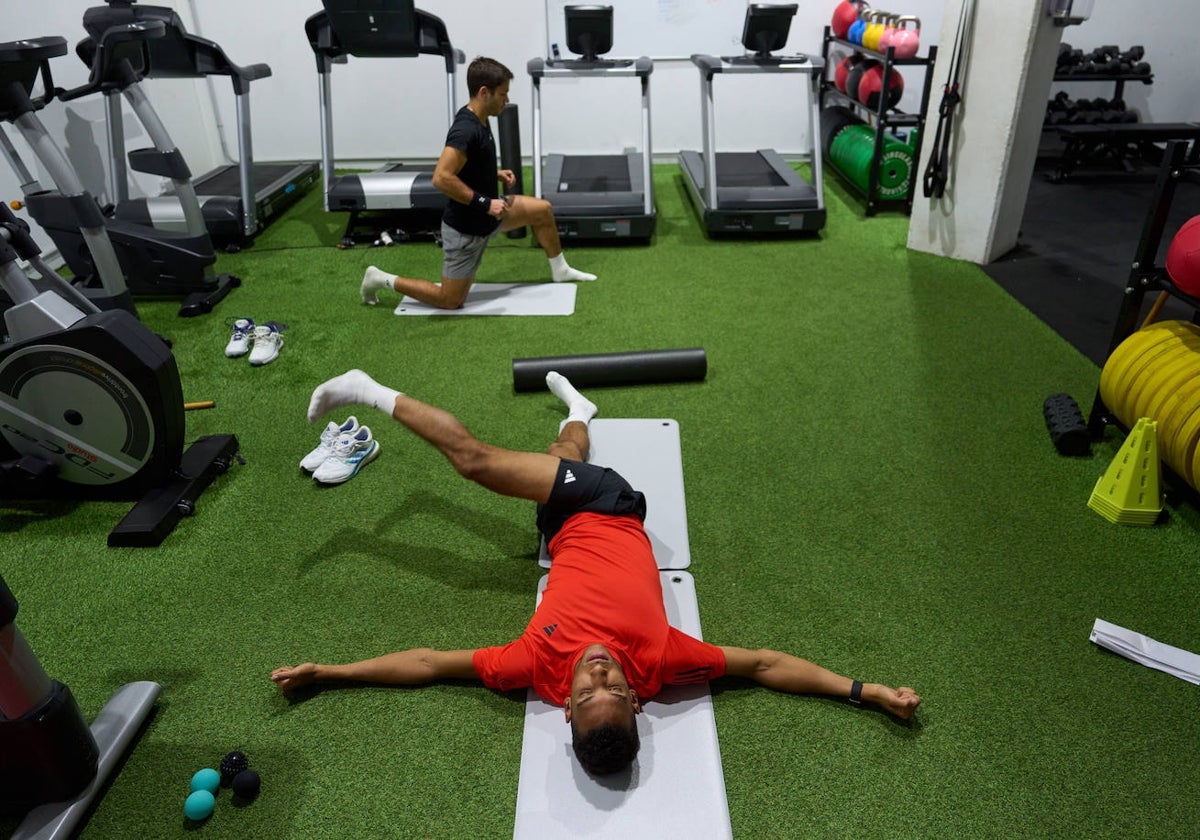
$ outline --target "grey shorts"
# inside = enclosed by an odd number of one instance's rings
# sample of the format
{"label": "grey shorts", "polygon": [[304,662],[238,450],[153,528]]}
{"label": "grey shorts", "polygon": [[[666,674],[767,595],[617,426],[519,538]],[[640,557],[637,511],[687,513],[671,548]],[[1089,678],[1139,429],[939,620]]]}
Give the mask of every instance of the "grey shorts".
{"label": "grey shorts", "polygon": [[483,236],[464,234],[444,222],[441,227],[442,243],[444,258],[442,273],[442,278],[457,280],[470,280],[474,278],[481,263],[488,241],[500,231],[499,223],[490,235]]}

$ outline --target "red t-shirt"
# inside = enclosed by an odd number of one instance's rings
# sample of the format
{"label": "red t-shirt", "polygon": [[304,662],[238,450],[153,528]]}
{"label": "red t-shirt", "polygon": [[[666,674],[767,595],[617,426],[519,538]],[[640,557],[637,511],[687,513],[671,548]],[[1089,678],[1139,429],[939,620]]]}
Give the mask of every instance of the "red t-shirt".
{"label": "red t-shirt", "polygon": [[549,545],[553,561],[541,602],[521,637],[506,645],[476,649],[472,664],[486,686],[503,691],[532,686],[542,698],[562,706],[569,695],[574,668],[586,647],[602,643],[621,665],[629,683],[641,700],[650,700],[664,684],[699,683],[724,674],[726,665],[722,649],[694,638],[668,625],[659,575],[651,547],[641,522],[635,516],[615,516],[586,512],[571,516]]}

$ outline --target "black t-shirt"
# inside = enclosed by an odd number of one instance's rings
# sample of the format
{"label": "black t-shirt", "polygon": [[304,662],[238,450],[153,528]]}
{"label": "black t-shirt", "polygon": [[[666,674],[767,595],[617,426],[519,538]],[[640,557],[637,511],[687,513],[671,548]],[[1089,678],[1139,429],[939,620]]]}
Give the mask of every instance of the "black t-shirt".
{"label": "black t-shirt", "polygon": [[[468,106],[463,106],[457,113],[448,133],[445,145],[462,151],[467,159],[458,176],[472,190],[490,198],[497,198],[498,172],[496,146],[489,124],[480,121]],[[461,233],[480,236],[490,235],[499,224],[498,220],[488,215],[486,210],[451,199],[447,203],[442,220]]]}

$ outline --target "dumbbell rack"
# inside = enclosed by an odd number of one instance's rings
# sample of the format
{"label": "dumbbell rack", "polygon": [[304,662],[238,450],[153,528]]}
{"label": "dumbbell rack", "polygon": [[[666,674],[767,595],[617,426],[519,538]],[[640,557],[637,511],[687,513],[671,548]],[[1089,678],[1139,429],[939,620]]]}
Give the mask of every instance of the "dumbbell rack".
{"label": "dumbbell rack", "polygon": [[[910,216],[916,192],[919,168],[920,140],[924,133],[925,117],[930,96],[932,80],[932,67],[936,60],[937,45],[929,45],[926,57],[896,58],[893,49],[889,47],[886,52],[878,52],[833,35],[830,26],[825,26],[822,49],[824,71],[820,85],[819,103],[821,108],[826,107],[826,100],[832,96],[863,116],[875,128],[873,164],[870,169],[867,190],[863,189],[838,169],[836,163],[829,161],[831,169],[839,173],[847,184],[864,196],[866,202],[865,215],[871,216],[888,206],[903,204],[904,213]],[[920,107],[918,113],[907,113],[888,108],[885,96],[881,96],[879,108],[874,110],[838,91],[832,80],[838,63],[830,60],[830,48],[835,45],[878,59],[882,64],[882,78],[881,91],[887,92],[892,72],[896,67],[916,66],[925,68]],[[879,167],[883,150],[884,136],[891,128],[907,127],[917,132],[919,142],[913,143],[914,152],[907,193],[904,198],[886,199],[878,197]]]}
{"label": "dumbbell rack", "polygon": [[1119,75],[1102,73],[1091,73],[1087,74],[1056,74],[1052,80],[1057,83],[1080,82],[1100,82],[1115,83],[1113,100],[1124,99],[1124,86],[1127,81],[1136,81],[1147,85],[1153,83],[1153,74],[1123,74]]}
{"label": "dumbbell rack", "polygon": [[[1154,79],[1153,74],[1111,74],[1107,73],[1065,74],[1055,74],[1053,79],[1054,83],[1074,83],[1078,82],[1097,83],[1109,83],[1114,85],[1113,101],[1124,99],[1125,82],[1137,82],[1147,85],[1153,84]],[[1072,167],[1068,165],[1070,148],[1060,148],[1044,144],[1039,151],[1039,156],[1062,156],[1063,160],[1058,169],[1050,178],[1059,183],[1067,178]],[[1047,123],[1042,128],[1044,133],[1055,133],[1061,126]]]}

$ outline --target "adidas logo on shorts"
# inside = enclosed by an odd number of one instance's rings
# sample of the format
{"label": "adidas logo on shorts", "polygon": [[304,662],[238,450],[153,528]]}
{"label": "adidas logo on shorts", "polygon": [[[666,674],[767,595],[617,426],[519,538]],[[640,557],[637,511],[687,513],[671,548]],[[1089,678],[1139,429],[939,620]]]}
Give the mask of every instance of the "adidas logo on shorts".
{"label": "adidas logo on shorts", "polygon": [[573,473],[567,468],[565,474],[563,483],[565,484],[574,482],[576,479]]}

